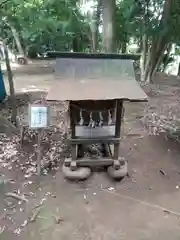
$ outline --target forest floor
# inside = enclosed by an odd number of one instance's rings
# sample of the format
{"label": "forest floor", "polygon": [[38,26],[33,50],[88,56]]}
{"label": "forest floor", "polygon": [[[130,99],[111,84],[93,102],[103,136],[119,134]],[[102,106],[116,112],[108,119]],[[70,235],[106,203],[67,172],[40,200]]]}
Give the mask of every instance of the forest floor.
{"label": "forest floor", "polygon": [[[19,136],[15,136],[8,127],[4,128],[3,122],[0,121],[1,138],[0,143],[1,147],[0,158],[0,240],[20,239],[33,240],[57,239],[98,240],[115,240],[124,239],[133,240],[148,239],[179,240],[180,232],[180,148],[178,143],[171,139],[167,139],[164,134],[156,135],[150,133],[141,120],[147,113],[147,108],[155,112],[160,105],[171,105],[178,99],[180,79],[159,74],[156,80],[156,84],[144,87],[149,97],[149,103],[140,104],[136,103],[125,103],[126,111],[122,132],[121,155],[128,161],[129,175],[120,182],[115,182],[110,179],[106,172],[95,172],[87,181],[76,183],[69,182],[64,179],[60,170],[59,163],[50,172],[38,177],[31,173],[35,172],[33,142],[26,144],[25,149],[20,149],[19,142]],[[32,92],[36,89],[41,91],[48,90],[53,80],[52,62],[34,62],[28,65],[14,70],[16,92],[26,92],[28,88]],[[61,138],[55,146],[55,138],[51,142],[50,149],[59,148],[53,156],[61,152],[62,160],[66,154],[62,154],[67,148]],[[10,191],[24,196],[25,201],[4,196]]]}

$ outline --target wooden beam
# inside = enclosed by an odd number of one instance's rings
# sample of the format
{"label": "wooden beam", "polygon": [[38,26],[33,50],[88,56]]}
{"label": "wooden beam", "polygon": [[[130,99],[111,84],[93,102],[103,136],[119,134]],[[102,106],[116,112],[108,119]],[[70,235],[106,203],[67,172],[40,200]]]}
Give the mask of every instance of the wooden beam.
{"label": "wooden beam", "polygon": [[[121,124],[123,109],[123,101],[121,100],[117,100],[116,103],[116,121],[115,132],[115,136],[116,138],[120,138],[121,128]],[[114,159],[117,160],[118,160],[119,156],[120,144],[120,142],[116,142],[118,143],[115,143],[114,148]]]}
{"label": "wooden beam", "polygon": [[107,137],[102,137],[100,138],[78,138],[67,140],[67,141],[71,142],[69,143],[73,145],[80,144],[88,144],[103,143],[119,143],[121,139],[119,138],[117,138],[113,137],[115,138]]}
{"label": "wooden beam", "polygon": [[122,54],[100,53],[90,53],[72,52],[66,52],[52,51],[54,52],[48,51],[47,53],[47,57],[50,58],[76,58],[81,59],[85,58],[90,59],[124,59],[139,60],[141,55],[139,54]]}
{"label": "wooden beam", "polygon": [[[92,167],[105,166],[109,166],[113,165],[114,160],[109,158],[105,158],[95,159],[81,158],[83,159],[79,159],[75,161],[78,168],[79,167]],[[72,161],[68,161],[64,163],[66,164],[65,165],[68,167],[70,166],[71,162]]]}

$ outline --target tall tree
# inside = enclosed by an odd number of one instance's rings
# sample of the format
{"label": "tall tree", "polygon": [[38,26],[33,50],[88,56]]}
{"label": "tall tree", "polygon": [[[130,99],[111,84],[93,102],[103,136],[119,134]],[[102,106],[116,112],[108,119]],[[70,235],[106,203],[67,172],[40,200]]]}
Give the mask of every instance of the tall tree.
{"label": "tall tree", "polygon": [[150,49],[146,63],[145,68],[144,79],[142,80],[149,82],[151,82],[152,81],[157,70],[163,58],[165,50],[167,49],[170,39],[170,21],[171,13],[173,5],[173,1],[169,0],[165,0],[162,16],[159,25],[159,34],[158,34],[155,36],[153,36],[151,45]]}
{"label": "tall tree", "polygon": [[116,4],[116,0],[102,0],[102,12],[103,26],[102,45],[103,45],[102,48],[103,52],[116,52],[117,48],[116,46],[115,27],[115,20]]}
{"label": "tall tree", "polygon": [[93,7],[93,9],[92,16],[90,16],[91,20],[90,25],[92,36],[92,48],[93,52],[97,52],[98,48],[99,40],[99,26],[100,22],[101,8],[101,0],[98,0],[97,4]]}
{"label": "tall tree", "polygon": [[13,80],[13,76],[11,68],[9,59],[8,50],[6,45],[4,41],[3,44],[3,45],[5,57],[6,66],[8,78],[9,85],[10,99],[12,111],[11,120],[13,124],[17,125],[17,110],[15,94],[14,84]]}

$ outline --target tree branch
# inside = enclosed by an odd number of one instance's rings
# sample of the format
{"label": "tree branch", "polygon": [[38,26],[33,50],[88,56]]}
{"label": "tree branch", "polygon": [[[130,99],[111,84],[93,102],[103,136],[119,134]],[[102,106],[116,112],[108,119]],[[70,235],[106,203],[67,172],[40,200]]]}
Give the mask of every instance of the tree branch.
{"label": "tree branch", "polygon": [[11,0],[5,0],[1,2],[0,3],[0,7],[4,7],[2,6],[9,1]]}

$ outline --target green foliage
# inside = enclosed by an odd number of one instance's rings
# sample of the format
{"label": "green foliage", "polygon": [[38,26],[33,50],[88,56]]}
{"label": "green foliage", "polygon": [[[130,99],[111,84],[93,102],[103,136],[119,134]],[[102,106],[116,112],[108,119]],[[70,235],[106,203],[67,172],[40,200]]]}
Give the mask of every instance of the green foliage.
{"label": "green foliage", "polygon": [[[78,50],[85,50],[89,44],[91,34],[90,33],[88,18],[82,15],[79,8],[79,0],[4,0],[0,10],[1,23],[0,26],[2,38],[7,39],[8,44],[12,47],[14,46],[13,42],[14,42],[12,34],[11,27],[15,28],[20,38],[21,43],[25,49],[33,54],[42,53],[47,50],[69,50],[74,48],[74,42],[79,43]],[[139,43],[140,43],[143,35],[146,34],[150,42],[155,36],[158,36],[168,29],[169,35],[169,41],[180,44],[180,33],[179,29],[180,23],[180,5],[179,1],[172,0],[171,17],[166,28],[160,24],[163,8],[164,0],[118,0],[117,5],[115,18],[116,28],[116,40],[119,45],[126,43],[128,44],[132,39]]]}
{"label": "green foliage", "polygon": [[180,25],[180,2],[172,0],[171,2],[170,17],[168,23],[164,26],[162,26],[161,17],[162,19],[163,8],[165,0],[122,0],[117,2],[116,21],[116,36],[118,41],[122,43],[125,41],[129,44],[130,39],[134,38],[137,42],[141,42],[142,37],[145,33],[148,37],[149,42],[154,38],[158,36],[166,34],[168,30],[169,41],[180,44],[180,33],[179,29]]}
{"label": "green foliage", "polygon": [[178,1],[173,1],[171,12],[170,24],[171,40],[177,44],[180,45],[180,30],[179,32],[180,26],[180,2]]}
{"label": "green foliage", "polygon": [[9,43],[12,42],[12,36],[10,26],[12,26],[16,29],[20,36],[21,42],[28,51],[41,53],[47,50],[68,50],[72,48],[73,39],[78,35],[84,36],[87,31],[88,26],[85,21],[78,8],[75,0],[27,0],[23,1],[19,0],[12,0],[7,2],[3,5],[3,9],[0,10],[1,16],[1,35],[3,38],[7,38]]}
{"label": "green foliage", "polygon": [[116,36],[117,40],[121,42],[121,43],[126,42],[129,36],[129,21],[131,9],[130,9],[132,2],[132,0],[128,0],[126,1],[120,1],[120,2],[118,5],[117,3],[116,14],[115,20],[116,24]]}

